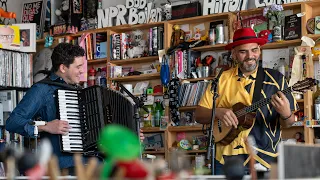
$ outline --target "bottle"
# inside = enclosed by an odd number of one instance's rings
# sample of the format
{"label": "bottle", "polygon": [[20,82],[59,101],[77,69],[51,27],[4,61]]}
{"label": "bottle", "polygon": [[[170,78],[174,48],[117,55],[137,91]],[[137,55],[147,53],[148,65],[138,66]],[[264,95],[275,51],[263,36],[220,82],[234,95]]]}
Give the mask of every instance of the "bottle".
{"label": "bottle", "polygon": [[87,80],[88,84],[88,87],[95,85],[95,78],[96,70],[92,67],[91,67],[88,72],[88,82]]}
{"label": "bottle", "polygon": [[315,101],[314,106],[315,110],[314,108],[315,117],[315,120],[320,120],[320,96],[318,96]]}
{"label": "bottle", "polygon": [[154,109],[153,126],[156,127],[160,127],[160,122],[163,115],[163,109],[162,105],[159,98],[158,100],[157,98],[156,103]]}
{"label": "bottle", "polygon": [[107,86],[106,73],[106,68],[102,68],[101,71],[100,76],[101,76],[100,80],[100,84],[102,87],[106,87]]}
{"label": "bottle", "polygon": [[100,86],[101,84],[100,85],[101,79],[101,68],[98,68],[98,70],[96,74],[96,80],[95,84]]}
{"label": "bottle", "polygon": [[148,113],[144,110],[141,108],[140,113],[143,119],[143,127],[152,127],[152,113],[153,109],[152,105],[146,105],[144,106],[148,109],[149,113]]}
{"label": "bottle", "polygon": [[287,67],[285,60],[285,58],[280,58],[278,66],[278,68],[277,68],[279,72],[283,74],[285,77],[286,73],[286,65]]}
{"label": "bottle", "polygon": [[317,88],[313,95],[314,102],[320,95],[320,80],[317,80]]}

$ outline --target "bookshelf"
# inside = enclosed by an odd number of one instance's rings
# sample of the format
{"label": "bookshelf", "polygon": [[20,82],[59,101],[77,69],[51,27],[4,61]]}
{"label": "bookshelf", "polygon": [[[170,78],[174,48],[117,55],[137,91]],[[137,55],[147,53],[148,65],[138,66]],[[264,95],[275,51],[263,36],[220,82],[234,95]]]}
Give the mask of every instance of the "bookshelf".
{"label": "bookshelf", "polygon": [[117,65],[125,65],[130,64],[145,63],[150,63],[155,61],[159,59],[159,57],[157,56],[147,56],[149,57],[134,58],[122,60],[110,60],[110,63]]}
{"label": "bookshelf", "polygon": [[108,78],[112,81],[124,82],[137,81],[142,81],[146,80],[159,79],[160,77],[160,73],[155,73],[151,74],[144,74],[131,76],[127,76],[114,78]]}

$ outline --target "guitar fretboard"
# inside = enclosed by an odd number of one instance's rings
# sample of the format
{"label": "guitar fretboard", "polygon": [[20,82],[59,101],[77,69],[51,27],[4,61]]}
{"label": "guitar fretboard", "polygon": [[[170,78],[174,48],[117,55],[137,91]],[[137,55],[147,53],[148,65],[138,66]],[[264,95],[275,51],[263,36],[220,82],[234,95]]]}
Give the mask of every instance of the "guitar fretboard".
{"label": "guitar fretboard", "polygon": [[[253,104],[252,105],[242,109],[235,112],[235,115],[238,117],[240,117],[248,113],[255,111],[260,108],[270,103],[271,101],[271,97],[267,97],[269,98],[265,98],[258,101]],[[281,91],[282,93],[287,94],[292,92],[292,88],[290,87],[287,88]]]}

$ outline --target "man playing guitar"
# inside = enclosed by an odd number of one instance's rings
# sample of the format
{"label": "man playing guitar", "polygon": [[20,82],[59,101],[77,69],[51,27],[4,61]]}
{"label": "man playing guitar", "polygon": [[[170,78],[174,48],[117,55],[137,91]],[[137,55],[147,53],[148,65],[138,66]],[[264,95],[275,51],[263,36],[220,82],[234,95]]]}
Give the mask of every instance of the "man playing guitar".
{"label": "man playing guitar", "polygon": [[[216,121],[220,123],[221,127],[214,129],[216,142],[216,147],[215,174],[224,174],[222,170],[223,165],[227,159],[237,156],[243,158],[245,167],[248,163],[250,158],[248,154],[245,141],[249,134],[255,138],[257,147],[253,148],[258,152],[253,157],[259,163],[267,169],[271,167],[270,163],[274,162],[277,156],[277,147],[281,139],[281,128],[286,128],[291,126],[294,122],[294,117],[293,113],[298,110],[298,106],[290,90],[285,90],[288,86],[284,76],[279,72],[275,70],[259,67],[259,58],[261,54],[260,46],[264,45],[268,41],[261,38],[257,38],[255,33],[250,27],[236,30],[234,34],[233,42],[226,46],[226,50],[231,50],[235,67],[223,72],[219,80],[218,87],[218,92],[219,96],[216,101]],[[196,118],[198,123],[207,124],[211,122],[212,102],[213,94],[209,86],[205,93],[201,99],[196,110]],[[245,108],[236,112],[235,105],[241,104],[245,106],[243,107],[252,105],[255,87],[259,82],[257,81],[258,69],[263,72],[261,76],[262,83],[258,92],[259,100],[266,98],[263,106],[253,106],[252,108],[256,110],[256,114],[252,118],[247,117],[243,120],[239,120],[252,110]],[[235,130],[236,134],[232,135],[228,131],[222,139],[218,137],[226,128],[229,130]],[[246,128],[240,123],[247,122],[251,119],[251,124]]]}

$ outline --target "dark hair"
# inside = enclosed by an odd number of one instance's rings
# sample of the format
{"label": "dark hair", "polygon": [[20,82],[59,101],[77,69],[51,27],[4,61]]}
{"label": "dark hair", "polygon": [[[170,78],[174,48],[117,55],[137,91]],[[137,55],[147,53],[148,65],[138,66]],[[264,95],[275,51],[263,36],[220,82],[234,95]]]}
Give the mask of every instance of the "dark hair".
{"label": "dark hair", "polygon": [[55,47],[51,56],[52,62],[52,70],[53,72],[57,72],[58,70],[60,65],[63,64],[67,67],[69,67],[69,65],[73,63],[76,57],[80,57],[84,56],[85,52],[83,48],[77,45],[75,45],[67,43],[60,43]]}

